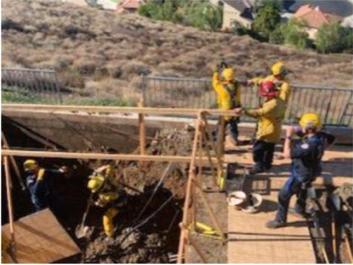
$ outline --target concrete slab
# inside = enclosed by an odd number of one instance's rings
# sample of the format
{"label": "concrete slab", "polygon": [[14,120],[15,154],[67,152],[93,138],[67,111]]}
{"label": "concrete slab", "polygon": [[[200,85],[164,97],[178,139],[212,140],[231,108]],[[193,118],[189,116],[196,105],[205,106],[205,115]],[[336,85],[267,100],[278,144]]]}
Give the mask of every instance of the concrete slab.
{"label": "concrete slab", "polygon": [[[228,207],[228,231],[229,235],[228,250],[228,263],[316,263],[315,255],[306,221],[292,215],[288,216],[289,226],[279,229],[273,230],[265,227],[266,222],[273,219],[277,208],[277,200],[278,192],[286,180],[289,175],[290,160],[286,159],[281,159],[280,154],[276,153],[273,169],[271,173],[262,174],[254,179],[247,182],[246,189],[253,190],[257,189],[260,190],[268,184],[268,193],[263,194],[264,202],[259,213],[253,214],[248,214],[237,210],[232,207]],[[338,186],[345,182],[352,182],[352,163],[353,153],[351,147],[339,147],[326,152],[323,162],[324,175],[329,175],[333,177],[333,184]],[[252,162],[250,146],[245,146],[234,148],[228,146],[229,154],[226,155],[226,160],[236,162],[244,165],[251,166]],[[321,185],[324,183],[324,178],[318,178],[314,184]],[[291,204],[295,204],[295,199],[292,199]]]}

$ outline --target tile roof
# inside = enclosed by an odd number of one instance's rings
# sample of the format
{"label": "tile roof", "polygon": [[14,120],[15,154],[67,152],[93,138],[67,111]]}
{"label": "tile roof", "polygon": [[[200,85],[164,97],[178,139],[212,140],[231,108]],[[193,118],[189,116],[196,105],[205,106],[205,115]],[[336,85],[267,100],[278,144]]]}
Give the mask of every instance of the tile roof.
{"label": "tile roof", "polygon": [[332,22],[338,22],[342,20],[343,18],[339,16],[327,13],[321,11],[319,7],[314,7],[310,5],[302,5],[297,11],[294,15],[295,18],[302,20],[306,22],[308,27],[315,28],[319,28],[324,24],[326,24]]}

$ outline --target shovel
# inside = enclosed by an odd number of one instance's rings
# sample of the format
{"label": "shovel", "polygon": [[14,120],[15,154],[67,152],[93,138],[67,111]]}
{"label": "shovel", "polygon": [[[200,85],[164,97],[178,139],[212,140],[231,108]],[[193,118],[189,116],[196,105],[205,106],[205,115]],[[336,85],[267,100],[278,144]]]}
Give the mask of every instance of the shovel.
{"label": "shovel", "polygon": [[84,213],[82,220],[80,225],[77,226],[75,230],[75,234],[78,239],[85,237],[89,234],[89,227],[85,225],[88,213],[92,204],[92,201],[93,193],[91,193],[88,200],[85,212]]}

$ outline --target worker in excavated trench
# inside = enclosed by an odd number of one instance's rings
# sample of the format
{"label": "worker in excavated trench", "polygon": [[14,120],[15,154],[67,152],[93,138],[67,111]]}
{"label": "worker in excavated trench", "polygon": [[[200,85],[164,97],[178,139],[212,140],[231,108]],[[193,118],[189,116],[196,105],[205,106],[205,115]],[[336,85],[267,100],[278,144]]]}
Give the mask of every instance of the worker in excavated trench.
{"label": "worker in excavated trench", "polygon": [[[124,190],[121,186],[117,181],[114,168],[112,164],[108,164],[98,168],[94,172],[90,177],[87,186],[91,192],[92,200],[96,206],[107,209],[104,214],[102,220],[104,232],[108,237],[113,237],[115,229],[114,220],[118,213],[118,207],[121,207],[126,202],[126,198]],[[91,203],[90,201],[87,203]]]}
{"label": "worker in excavated trench", "polygon": [[69,177],[68,169],[64,166],[57,169],[51,169],[40,167],[36,160],[28,159],[23,164],[26,180],[26,185],[30,193],[32,203],[36,211],[42,210],[47,207],[55,208],[56,204],[55,188],[54,187],[55,178],[63,176]]}
{"label": "worker in excavated trench", "polygon": [[[295,208],[293,209],[294,213],[305,216],[306,197],[308,188],[310,187],[315,178],[321,174],[321,160],[324,154],[325,149],[334,142],[335,138],[334,136],[320,131],[320,118],[317,114],[311,113],[306,113],[301,118],[299,122],[301,129],[291,126],[287,128],[286,137],[284,145],[284,157],[292,159],[291,170],[291,175],[280,191],[278,197],[279,207],[275,219],[265,224],[269,228],[278,228],[286,225],[287,215],[290,199],[295,193],[297,196],[297,202]],[[302,138],[291,143],[292,137],[296,134]]]}

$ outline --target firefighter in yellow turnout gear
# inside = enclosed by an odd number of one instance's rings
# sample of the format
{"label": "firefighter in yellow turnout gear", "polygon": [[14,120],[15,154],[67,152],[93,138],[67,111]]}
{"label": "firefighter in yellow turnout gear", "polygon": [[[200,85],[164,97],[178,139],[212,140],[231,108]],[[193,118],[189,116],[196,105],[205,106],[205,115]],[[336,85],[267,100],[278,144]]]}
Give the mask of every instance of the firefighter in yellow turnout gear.
{"label": "firefighter in yellow turnout gear", "polygon": [[[235,72],[233,68],[229,67],[226,63],[223,62],[219,65],[218,65],[213,74],[212,83],[214,89],[217,95],[217,100],[218,108],[224,110],[228,110],[241,107],[241,97],[240,88],[238,84],[235,79]],[[226,122],[229,126],[231,137],[234,143],[238,143],[238,127],[239,117],[225,117]],[[220,70],[222,73],[220,77]]]}
{"label": "firefighter in yellow turnout gear", "polygon": [[259,77],[255,78],[252,79],[248,81],[248,84],[252,84],[259,85],[264,82],[267,81],[272,81],[276,87],[279,92],[278,94],[278,98],[282,99],[286,104],[288,103],[291,93],[291,89],[288,81],[286,77],[287,73],[287,71],[283,62],[279,61],[272,65],[271,69],[272,75],[270,75],[264,78]]}
{"label": "firefighter in yellow turnout gear", "polygon": [[253,146],[253,159],[255,164],[250,173],[256,174],[270,169],[272,165],[275,148],[275,144],[280,141],[282,120],[283,120],[285,112],[285,102],[278,96],[279,92],[271,81],[266,81],[261,83],[260,88],[260,95],[266,99],[263,105],[256,109],[242,109],[240,108],[236,109],[236,113],[243,113],[247,115],[258,119],[258,123],[256,135],[256,140]]}
{"label": "firefighter in yellow turnout gear", "polygon": [[122,202],[123,196],[123,190],[117,182],[116,180],[115,171],[112,165],[106,165],[98,168],[90,178],[88,182],[87,186],[93,194],[94,204],[99,207],[107,209],[103,216],[103,220],[102,220],[104,232],[108,237],[113,237],[115,228],[114,219],[118,215],[117,205]]}

